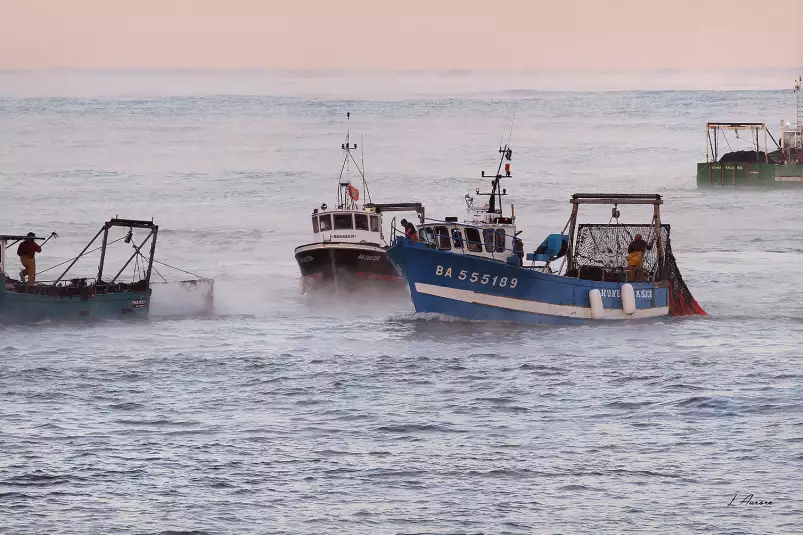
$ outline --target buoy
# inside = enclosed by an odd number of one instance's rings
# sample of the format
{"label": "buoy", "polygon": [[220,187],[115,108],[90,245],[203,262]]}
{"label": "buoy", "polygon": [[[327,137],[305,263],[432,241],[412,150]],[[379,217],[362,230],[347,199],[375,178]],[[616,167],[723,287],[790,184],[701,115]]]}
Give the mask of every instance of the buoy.
{"label": "buoy", "polygon": [[636,310],[636,305],[634,289],[630,283],[626,283],[621,286],[620,292],[621,294],[622,308],[626,315],[630,315],[634,314]]}
{"label": "buoy", "polygon": [[604,319],[604,310],[602,298],[600,290],[596,289],[589,290],[589,299],[591,307],[591,315],[593,319],[598,320]]}

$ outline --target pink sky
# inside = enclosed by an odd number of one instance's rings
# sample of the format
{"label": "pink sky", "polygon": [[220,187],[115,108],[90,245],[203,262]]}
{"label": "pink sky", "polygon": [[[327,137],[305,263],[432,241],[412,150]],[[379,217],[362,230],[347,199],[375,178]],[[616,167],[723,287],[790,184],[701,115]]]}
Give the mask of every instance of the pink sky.
{"label": "pink sky", "polygon": [[797,36],[803,0],[774,0],[765,6],[755,0],[350,0],[0,0],[0,68],[357,68],[361,69],[498,68],[680,68],[797,67],[803,62],[803,49]]}

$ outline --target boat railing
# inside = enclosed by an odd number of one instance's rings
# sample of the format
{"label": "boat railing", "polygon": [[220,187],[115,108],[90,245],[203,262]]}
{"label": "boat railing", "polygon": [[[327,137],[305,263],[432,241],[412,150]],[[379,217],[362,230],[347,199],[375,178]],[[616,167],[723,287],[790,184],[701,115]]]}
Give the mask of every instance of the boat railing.
{"label": "boat railing", "polygon": [[[452,231],[461,228],[472,228],[478,230],[483,237],[482,231],[490,227],[435,219],[427,218],[424,227],[434,225],[448,227],[450,234],[433,232],[431,241],[422,236],[419,229],[417,242],[425,244],[430,248],[447,251],[447,249],[439,247],[438,241],[442,238],[448,239],[451,245],[448,251],[453,253],[491,259],[502,262],[518,264],[521,268],[558,273],[563,271],[568,253],[554,260],[560,259],[561,263],[557,271],[553,271],[549,262],[536,265],[536,260],[531,260],[529,265],[525,265],[523,257],[525,253],[523,247],[519,250],[505,247],[501,251],[497,251],[496,243],[492,251],[488,251],[483,242],[472,242],[484,249],[480,252],[470,251],[466,249],[467,238],[462,234],[459,240],[455,240]],[[609,266],[605,271],[617,274],[617,280],[627,280],[629,269],[625,266]],[[397,229],[395,218],[391,223],[391,244],[396,244],[396,239],[404,237],[404,229]],[[575,277],[582,278],[579,269]],[[518,255],[522,253],[521,262]]]}
{"label": "boat railing", "polygon": [[[524,265],[518,261],[518,252],[524,254],[524,250],[518,251],[514,248],[507,248],[505,243],[501,248],[495,245],[490,252],[482,241],[477,242],[469,240],[462,234],[459,239],[455,239],[452,231],[468,228],[476,229],[483,237],[483,230],[487,230],[489,227],[436,219],[432,218],[426,218],[426,222],[422,227],[434,224],[447,227],[451,233],[445,234],[433,233],[434,242],[427,241],[419,232],[417,241],[426,244],[431,248],[442,250],[438,245],[438,240],[442,238],[448,239],[450,244],[449,251],[465,255],[485,257],[502,262],[508,262],[511,257],[516,258],[515,262],[521,266],[530,269],[543,269],[544,266]],[[391,221],[391,244],[395,243],[397,238],[405,237],[404,229],[397,229],[395,218]],[[480,247],[481,251],[470,251],[465,248],[468,241]]]}

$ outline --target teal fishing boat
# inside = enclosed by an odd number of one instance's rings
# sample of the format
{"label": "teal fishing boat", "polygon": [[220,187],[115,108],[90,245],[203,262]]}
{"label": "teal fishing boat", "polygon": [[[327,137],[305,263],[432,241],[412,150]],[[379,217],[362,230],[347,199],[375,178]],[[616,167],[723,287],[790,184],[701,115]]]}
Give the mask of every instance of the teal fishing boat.
{"label": "teal fishing boat", "polygon": [[[19,280],[8,275],[14,270],[12,259],[17,259],[11,248],[18,243],[29,248],[38,241],[44,242],[59,235],[53,233],[46,239],[38,237],[34,234],[22,235],[0,235],[0,323],[25,323],[57,320],[148,319],[152,294],[151,281],[159,227],[151,221],[147,221],[115,218],[107,221],[77,257],[34,274],[34,281],[26,269],[19,270]],[[73,276],[72,271],[79,259],[99,249],[100,255],[96,276],[92,278]],[[107,262],[110,257],[107,253],[110,246],[119,242],[130,244],[133,250],[119,268],[111,269]],[[62,274],[52,280],[39,280],[38,275],[51,271],[68,263]],[[124,235],[110,241],[110,232],[117,228],[123,228]],[[132,281],[122,282],[121,275],[132,271]],[[134,239],[134,230],[146,234],[142,240]],[[99,238],[101,245],[90,251],[91,247]],[[33,246],[34,251],[40,247]]]}

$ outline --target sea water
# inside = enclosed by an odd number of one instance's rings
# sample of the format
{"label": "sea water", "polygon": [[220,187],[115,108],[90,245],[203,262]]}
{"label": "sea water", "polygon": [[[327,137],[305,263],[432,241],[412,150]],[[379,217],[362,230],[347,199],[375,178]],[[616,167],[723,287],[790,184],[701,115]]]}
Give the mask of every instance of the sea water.
{"label": "sea water", "polygon": [[[40,269],[74,257],[109,217],[152,219],[160,225],[156,259],[215,279],[215,313],[201,316],[159,313],[158,295],[150,322],[0,327],[0,533],[627,533],[797,533],[803,520],[799,472],[803,461],[803,393],[800,367],[803,336],[803,191],[706,191],[695,188],[695,164],[706,157],[705,121],[765,121],[777,139],[779,120],[795,118],[792,72],[480,72],[0,72],[0,233],[59,232],[38,257]],[[323,203],[334,205],[348,111],[352,139],[363,156],[369,192],[356,180],[362,198],[380,202],[423,202],[430,217],[465,216],[464,194],[490,186],[480,171],[496,172],[500,142],[513,146],[512,177],[503,180],[527,249],[565,226],[572,192],[659,193],[682,275],[709,317],[636,324],[551,328],[467,322],[413,313],[410,302],[313,301],[300,295],[293,249],[312,240],[310,212]],[[621,206],[622,222],[650,222],[651,207]],[[749,149],[749,134],[741,132],[719,148]],[[590,207],[580,215],[607,223],[610,209]],[[76,266],[92,277],[98,258],[92,256]]]}

